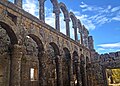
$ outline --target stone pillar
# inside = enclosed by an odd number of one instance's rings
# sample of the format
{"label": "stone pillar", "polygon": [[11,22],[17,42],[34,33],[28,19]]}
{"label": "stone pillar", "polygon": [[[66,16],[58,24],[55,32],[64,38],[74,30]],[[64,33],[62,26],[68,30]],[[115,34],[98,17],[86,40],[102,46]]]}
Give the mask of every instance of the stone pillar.
{"label": "stone pillar", "polygon": [[75,56],[76,60],[74,60],[76,72],[77,84],[77,86],[81,86],[81,80],[80,67],[80,62],[78,60],[79,57],[77,56]]}
{"label": "stone pillar", "polygon": [[56,10],[52,12],[56,13],[55,14],[55,26],[56,30],[60,31],[60,22],[59,24],[60,19],[59,21],[60,10]]}
{"label": "stone pillar", "polygon": [[56,60],[56,66],[57,78],[57,86],[63,86],[62,71],[62,66],[61,61],[62,63],[62,58],[58,55],[57,54],[56,58],[55,62]]}
{"label": "stone pillar", "polygon": [[44,22],[45,22],[45,18],[44,7],[44,2],[47,0],[39,0],[39,19]]}
{"label": "stone pillar", "polygon": [[85,47],[89,48],[88,47],[88,35],[86,35],[88,34],[84,35],[84,39]]}
{"label": "stone pillar", "polygon": [[74,86],[74,82],[73,71],[73,61],[72,56],[73,58],[73,53],[71,53],[70,66],[70,86]]}
{"label": "stone pillar", "polygon": [[70,20],[71,19],[67,18],[64,20],[66,23],[66,34],[69,38],[70,36],[70,31],[69,24]]}
{"label": "stone pillar", "polygon": [[104,85],[102,86],[107,86],[106,73],[105,69],[105,65],[101,65],[102,67],[102,71],[103,77],[104,83],[103,81]]}
{"label": "stone pillar", "polygon": [[87,71],[86,73],[87,69],[86,71],[86,65],[84,65],[84,69],[85,75],[85,86],[89,86],[87,84]]}
{"label": "stone pillar", "polygon": [[80,44],[84,45],[83,44],[83,39],[82,32],[80,32]]}
{"label": "stone pillar", "polygon": [[24,48],[18,45],[14,45],[12,50],[11,53],[11,63],[10,68],[11,66],[10,71],[10,86],[20,86],[21,78],[21,74],[20,76],[21,72],[21,59],[23,55],[22,49],[23,51],[23,49]]}
{"label": "stone pillar", "polygon": [[45,51],[42,51],[38,53],[39,66],[39,86],[46,86],[47,84],[47,82],[45,78],[45,74],[44,71],[45,73],[44,68],[43,66],[44,62],[43,63],[44,59],[42,58],[46,57]]}
{"label": "stone pillar", "polygon": [[88,39],[88,47],[90,50],[94,50],[94,41],[92,36],[89,36]]}
{"label": "stone pillar", "polygon": [[80,67],[80,62],[77,62],[76,65],[77,69],[76,73],[77,71],[77,79],[78,83],[77,81],[77,86],[81,86],[81,80]]}
{"label": "stone pillar", "polygon": [[81,76],[82,86],[87,86],[86,83],[86,74],[85,63],[82,59],[80,63],[80,67],[81,71],[80,69],[81,73]]}
{"label": "stone pillar", "polygon": [[84,46],[88,48],[88,36],[89,32],[88,31],[85,27],[86,26],[83,26],[83,30],[84,38],[83,37],[84,41]]}
{"label": "stone pillar", "polygon": [[76,42],[78,40],[77,31],[77,26],[73,26],[74,30],[74,35]]}
{"label": "stone pillar", "polygon": [[22,8],[22,0],[15,0],[15,3],[18,7]]}

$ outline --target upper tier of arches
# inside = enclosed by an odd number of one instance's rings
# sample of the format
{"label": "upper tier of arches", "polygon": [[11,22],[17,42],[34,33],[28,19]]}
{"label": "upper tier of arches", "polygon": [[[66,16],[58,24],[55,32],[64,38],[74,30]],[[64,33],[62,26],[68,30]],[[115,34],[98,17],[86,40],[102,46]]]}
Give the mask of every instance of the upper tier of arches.
{"label": "upper tier of arches", "polygon": [[[77,32],[81,33],[80,34],[80,41],[83,41],[84,46],[88,47],[88,41],[87,41],[89,33],[87,29],[86,29],[84,25],[82,25],[80,20],[78,19],[77,18],[73,12],[69,12],[66,5],[62,2],[58,2],[57,0],[50,0],[51,4],[52,2],[53,8],[53,12],[55,15],[55,30],[56,28],[59,32],[60,30],[60,20],[59,16],[60,18],[60,13],[63,12],[64,17],[64,21],[66,25],[66,34],[69,38],[70,36],[70,26],[69,24],[71,20],[72,24],[72,28],[74,31],[74,36],[73,40],[74,38],[77,42],[78,40],[78,34]],[[39,19],[43,22],[45,22],[45,11],[44,13],[45,8],[44,3],[47,1],[45,0],[38,0],[39,2]],[[22,4],[23,0],[14,0],[15,5],[20,6],[18,7],[22,8]]]}

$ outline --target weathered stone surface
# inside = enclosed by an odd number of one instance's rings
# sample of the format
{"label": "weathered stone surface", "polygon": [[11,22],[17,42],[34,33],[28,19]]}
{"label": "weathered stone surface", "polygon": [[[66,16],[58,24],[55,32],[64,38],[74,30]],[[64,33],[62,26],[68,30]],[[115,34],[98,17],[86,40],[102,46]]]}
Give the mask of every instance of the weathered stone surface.
{"label": "weathered stone surface", "polygon": [[[40,14],[41,20],[33,16],[22,9],[22,0],[15,0],[15,5],[11,3],[6,0],[0,0],[0,86],[75,86],[75,83],[77,86],[81,86],[82,83],[81,76],[85,77],[87,75],[82,75],[80,71],[81,71],[81,69],[80,65],[81,61],[80,59],[82,54],[84,55],[84,59],[83,59],[85,63],[84,66],[85,71],[84,72],[86,71],[86,57],[89,57],[89,62],[90,60],[90,50],[86,47],[82,45],[78,42],[70,38],[69,26],[69,22],[70,20],[68,14],[67,15],[65,20],[67,25],[66,24],[67,32],[67,36],[59,32],[60,27],[59,20],[60,9],[56,0],[51,0],[51,1],[54,6],[54,12],[56,15],[56,27],[55,29],[45,23],[44,22],[44,14]],[[77,63],[74,62],[74,56],[77,60]],[[77,21],[73,20],[73,22],[77,25]],[[75,35],[77,41],[77,34],[75,30]],[[44,9],[40,9],[42,13]],[[76,31],[78,26],[75,26]],[[41,6],[43,6],[43,2]],[[39,0],[40,3],[41,0]],[[86,42],[88,42],[87,39]]]}

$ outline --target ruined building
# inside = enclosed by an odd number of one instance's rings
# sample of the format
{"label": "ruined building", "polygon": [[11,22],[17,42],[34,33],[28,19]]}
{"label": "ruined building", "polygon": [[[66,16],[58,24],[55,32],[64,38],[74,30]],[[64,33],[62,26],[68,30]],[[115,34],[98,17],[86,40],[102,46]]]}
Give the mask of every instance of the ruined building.
{"label": "ruined building", "polygon": [[[39,7],[40,5],[39,14],[39,19],[32,15],[22,9],[22,0],[17,0],[13,3],[10,2],[6,0],[0,0],[0,86],[78,86],[85,85],[87,86],[87,80],[86,63],[90,61],[90,51],[88,48],[89,44],[88,41],[89,33],[85,26],[81,24],[80,20],[78,20],[72,12],[68,12],[67,8],[63,2],[58,3],[57,0],[50,0],[53,5],[53,11],[55,15],[55,28],[53,28],[47,24],[45,23],[45,19],[44,6],[45,0],[39,0]],[[60,8],[62,12],[63,12],[66,25],[66,35],[62,34],[60,31],[60,24],[59,22]],[[70,36],[70,30],[69,25],[70,19],[72,22],[75,35],[75,40],[71,39]],[[78,29],[81,37],[80,41],[79,43],[77,35],[77,31]]]}
{"label": "ruined building", "polygon": [[[39,18],[37,18],[22,9],[22,0],[16,0],[12,3],[6,0],[0,0],[0,86],[105,86],[103,81],[103,77],[105,80],[105,77],[101,75],[100,79],[101,79],[99,84],[97,79],[96,78],[97,74],[95,76],[95,73],[96,63],[99,67],[99,62],[100,62],[101,65],[105,65],[99,61],[103,61],[102,60],[102,56],[101,55],[99,60],[94,58],[100,57],[98,56],[100,55],[96,53],[94,49],[93,40],[92,36],[89,36],[89,33],[85,26],[81,24],[80,20],[76,18],[76,17],[73,12],[69,12],[66,7],[65,4],[56,0],[50,0],[53,6],[53,12],[55,15],[55,28],[52,27],[45,23],[45,21],[44,4],[46,0],[39,0]],[[66,35],[60,32],[60,27],[59,16],[62,11],[63,13],[66,26]],[[74,34],[75,40],[71,39],[70,36],[70,31],[69,22],[72,21],[72,26],[74,30]],[[79,31],[80,39],[78,42],[77,31],[78,29]],[[100,66],[105,68],[108,67],[106,63],[105,66]],[[105,75],[103,71],[101,74]]]}

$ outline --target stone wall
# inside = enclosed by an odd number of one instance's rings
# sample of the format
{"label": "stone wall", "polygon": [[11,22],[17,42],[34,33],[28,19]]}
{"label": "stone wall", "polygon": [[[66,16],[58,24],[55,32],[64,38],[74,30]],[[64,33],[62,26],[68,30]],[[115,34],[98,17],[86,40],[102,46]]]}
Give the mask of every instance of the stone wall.
{"label": "stone wall", "polygon": [[[73,40],[67,36],[61,33],[55,29],[48,25],[43,22],[37,18],[26,12],[24,10],[17,6],[9,2],[2,0],[0,2],[0,85],[5,86],[77,86],[81,86],[82,83],[86,83],[86,86],[87,86],[87,78],[84,78],[84,82],[81,81],[81,76],[86,77],[86,63],[91,60],[90,59],[90,53],[89,49],[82,45],[78,42]],[[81,73],[81,69],[83,69],[85,73],[84,74],[83,76]],[[82,68],[80,66],[82,62],[80,61],[83,61]],[[88,58],[89,60],[86,59]]]}

